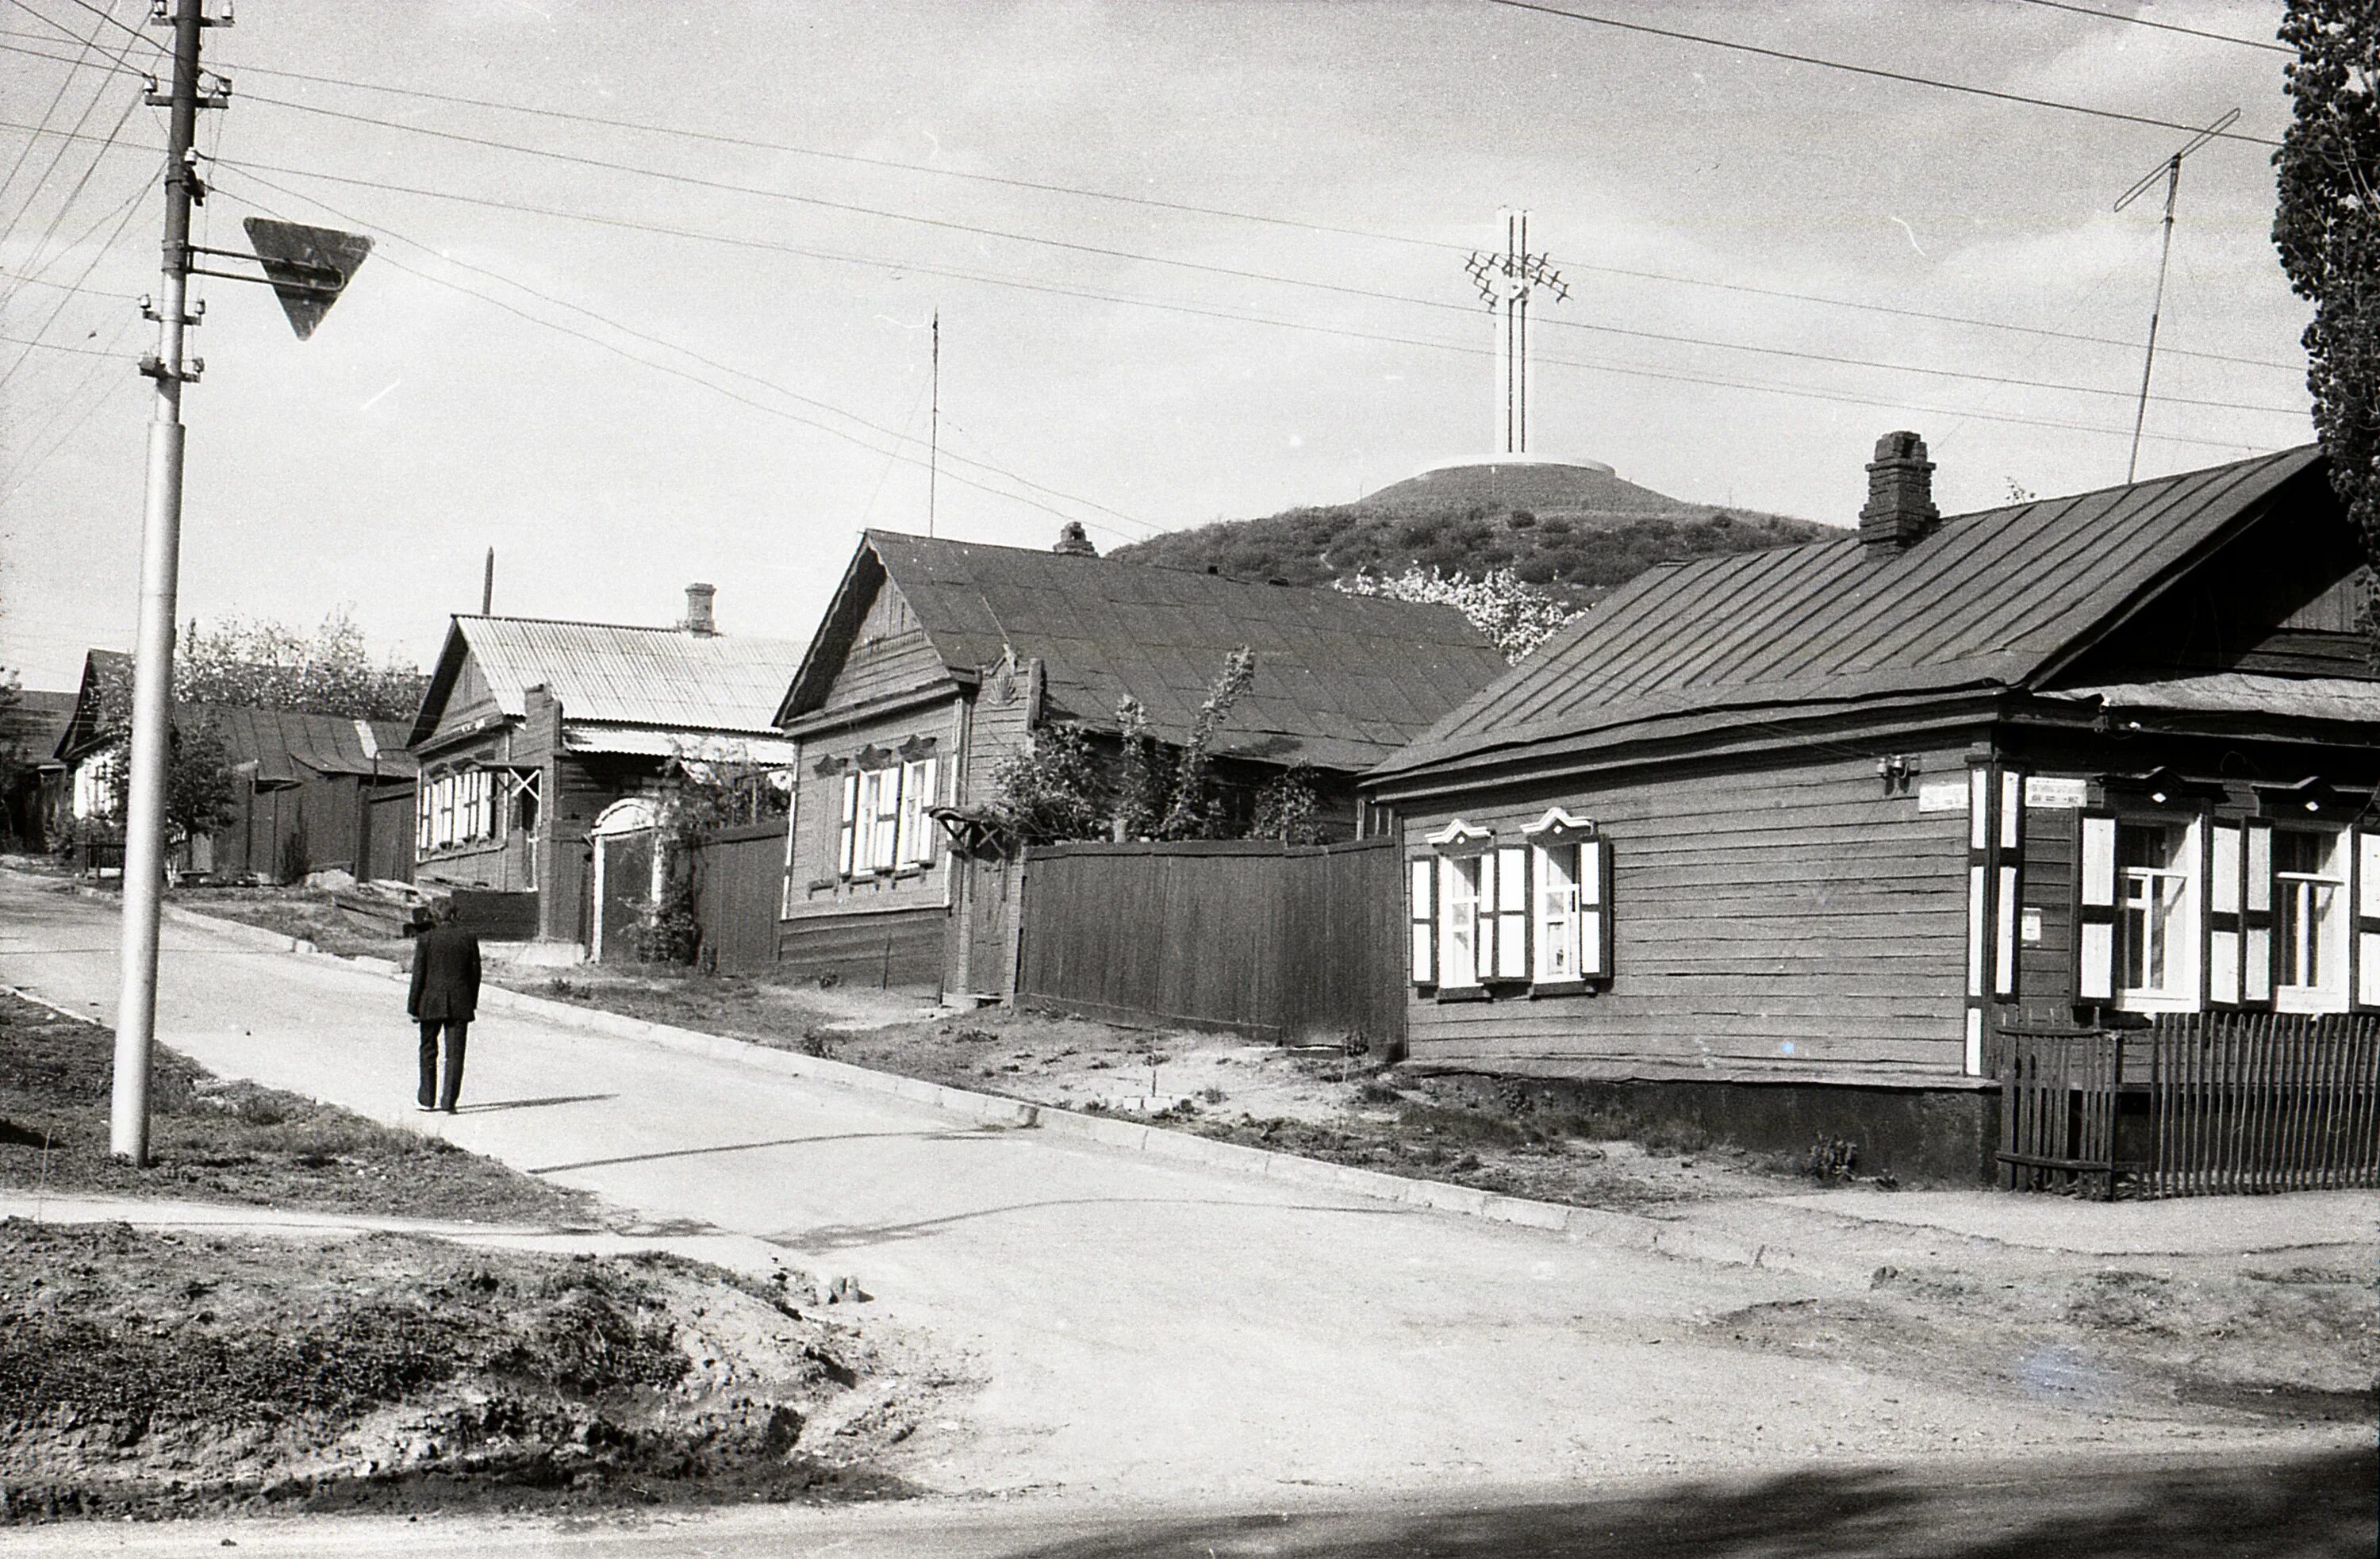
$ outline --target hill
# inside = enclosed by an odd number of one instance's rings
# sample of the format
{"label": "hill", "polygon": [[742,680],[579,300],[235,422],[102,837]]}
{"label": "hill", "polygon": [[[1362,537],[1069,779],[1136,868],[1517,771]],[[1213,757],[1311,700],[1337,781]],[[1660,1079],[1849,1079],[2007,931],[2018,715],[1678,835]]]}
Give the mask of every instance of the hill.
{"label": "hill", "polygon": [[1500,461],[1435,469],[1342,505],[1294,508],[1263,518],[1220,522],[1161,535],[1113,550],[1120,559],[1314,586],[1367,572],[1392,577],[1412,566],[1479,577],[1504,567],[1571,607],[1585,605],[1657,563],[1798,543],[1836,532],[1810,522],[1774,515],[1688,503],[1626,481],[1603,466],[1540,461]]}

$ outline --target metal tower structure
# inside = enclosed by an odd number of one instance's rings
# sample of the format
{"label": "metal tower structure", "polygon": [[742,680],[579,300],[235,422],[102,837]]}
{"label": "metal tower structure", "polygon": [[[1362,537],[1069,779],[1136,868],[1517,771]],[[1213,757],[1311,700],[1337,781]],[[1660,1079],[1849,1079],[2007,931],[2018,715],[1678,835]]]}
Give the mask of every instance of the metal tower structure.
{"label": "metal tower structure", "polygon": [[1531,419],[1531,378],[1528,356],[1528,317],[1532,296],[1542,287],[1557,301],[1567,298],[1567,285],[1544,254],[1528,250],[1528,212],[1509,209],[1500,213],[1504,225],[1504,247],[1500,252],[1473,251],[1464,266],[1498,323],[1500,385],[1500,434],[1505,454],[1524,454],[1528,451]]}

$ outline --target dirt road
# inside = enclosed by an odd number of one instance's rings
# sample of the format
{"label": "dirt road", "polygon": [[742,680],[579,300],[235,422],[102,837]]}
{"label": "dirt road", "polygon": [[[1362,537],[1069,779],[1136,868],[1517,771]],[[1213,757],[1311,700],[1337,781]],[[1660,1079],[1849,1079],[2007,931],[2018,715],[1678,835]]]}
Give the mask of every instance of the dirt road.
{"label": "dirt road", "polygon": [[[1933,1379],[1921,1363],[1786,1355],[1738,1346],[1710,1321],[1733,1310],[1828,1295],[1824,1281],[1682,1262],[1054,1141],[1043,1134],[962,1129],[938,1114],[719,1061],[505,1017],[474,1029],[468,1113],[440,1127],[468,1147],[615,1200],[645,1214],[758,1237],[807,1266],[856,1275],[888,1318],[923,1328],[960,1355],[983,1386],[955,1415],[917,1431],[904,1474],[951,1492],[1265,1504],[1493,1484],[1559,1489],[1610,1479],[1736,1473],[1829,1463],[2143,1449],[2284,1453],[2334,1449],[2352,1431],[2337,1424],[2291,1427],[2168,1401],[2023,1395]],[[412,1041],[395,984],[337,963],[259,953],[217,933],[176,924],[167,929],[159,1032],[217,1071],[307,1092],[390,1121],[410,1120]],[[115,990],[113,908],[0,875],[0,978],[102,1017]]]}

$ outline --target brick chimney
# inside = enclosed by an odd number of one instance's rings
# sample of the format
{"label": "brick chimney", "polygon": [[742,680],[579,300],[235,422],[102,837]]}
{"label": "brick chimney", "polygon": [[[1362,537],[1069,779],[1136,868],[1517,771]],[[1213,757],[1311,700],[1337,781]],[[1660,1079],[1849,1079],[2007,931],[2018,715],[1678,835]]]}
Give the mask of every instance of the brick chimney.
{"label": "brick chimney", "polygon": [[1860,537],[1878,555],[1892,555],[1924,539],[1938,526],[1940,515],[1931,497],[1931,475],[1935,469],[1922,438],[1914,432],[1901,431],[1887,433],[1877,443],[1874,460],[1868,464],[1869,497],[1860,515]]}
{"label": "brick chimney", "polygon": [[1079,521],[1069,520],[1062,524],[1058,541],[1052,549],[1056,554],[1093,557],[1098,556],[1097,549],[1088,538],[1084,527]]}
{"label": "brick chimney", "polygon": [[695,637],[710,637],[715,633],[713,608],[716,586],[707,583],[692,583],[686,588],[686,610],[683,627],[685,631]]}

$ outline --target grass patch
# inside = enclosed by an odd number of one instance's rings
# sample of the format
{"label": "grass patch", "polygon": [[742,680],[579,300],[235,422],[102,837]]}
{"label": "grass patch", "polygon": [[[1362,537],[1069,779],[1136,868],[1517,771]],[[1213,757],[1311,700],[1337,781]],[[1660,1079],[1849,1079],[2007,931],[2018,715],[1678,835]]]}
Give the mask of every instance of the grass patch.
{"label": "grass patch", "polygon": [[504,1498],[528,1502],[777,1499],[900,1491],[871,1461],[917,1419],[874,1351],[847,1331],[802,1315],[807,1296],[668,1256],[601,1259],[475,1249],[412,1236],[370,1236],[300,1251],[273,1239],[188,1238],[109,1226],[55,1226],[0,1221],[0,1522],[71,1516],[175,1515],[267,1505],[385,1508]]}
{"label": "grass patch", "polygon": [[67,1194],[182,1197],[310,1209],[498,1222],[588,1224],[597,1221],[591,1195],[547,1184],[436,1138],[389,1127],[304,1096],[216,1077],[168,1046],[154,1047],[151,1083],[151,1166],[137,1170],[108,1153],[114,1038],[107,1029],[59,1015],[12,993],[0,993],[0,1187]]}

